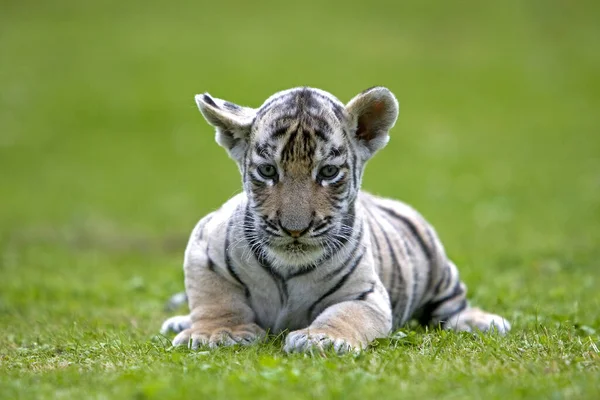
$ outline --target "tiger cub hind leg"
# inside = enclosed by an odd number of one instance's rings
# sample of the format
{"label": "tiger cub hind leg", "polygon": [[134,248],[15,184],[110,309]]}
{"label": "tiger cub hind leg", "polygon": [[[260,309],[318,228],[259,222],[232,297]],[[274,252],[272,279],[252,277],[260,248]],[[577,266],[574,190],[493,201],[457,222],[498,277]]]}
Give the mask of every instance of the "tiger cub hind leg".
{"label": "tiger cub hind leg", "polygon": [[445,329],[471,332],[475,331],[488,332],[497,332],[501,334],[507,333],[512,328],[509,322],[501,316],[486,312],[478,308],[468,307],[445,320],[442,325]]}
{"label": "tiger cub hind leg", "polygon": [[[422,325],[429,326],[440,326],[444,329],[458,331],[463,331],[472,332],[477,331],[484,332],[497,332],[501,334],[507,333],[511,328],[510,323],[501,316],[484,311],[478,308],[469,306],[464,291],[461,294],[445,301],[430,303],[426,308],[427,311],[419,316],[419,321]],[[431,313],[432,309],[435,312]]]}
{"label": "tiger cub hind leg", "polygon": [[501,316],[484,311],[478,308],[471,307],[468,303],[466,297],[466,288],[464,284],[458,281],[455,288],[450,295],[447,295],[436,301],[433,301],[426,305],[423,313],[421,313],[419,320],[422,325],[439,326],[448,330],[473,332],[475,331],[486,332],[490,332],[494,331],[503,334],[507,333],[511,328],[510,323]]}
{"label": "tiger cub hind leg", "polygon": [[511,328],[510,323],[502,317],[470,306],[467,300],[467,287],[460,279],[458,271],[454,263],[446,259],[443,263],[442,271],[439,275],[439,280],[434,289],[432,298],[417,312],[419,322],[423,325],[440,326],[444,329],[458,331],[479,332],[490,332],[494,331],[505,335]]}

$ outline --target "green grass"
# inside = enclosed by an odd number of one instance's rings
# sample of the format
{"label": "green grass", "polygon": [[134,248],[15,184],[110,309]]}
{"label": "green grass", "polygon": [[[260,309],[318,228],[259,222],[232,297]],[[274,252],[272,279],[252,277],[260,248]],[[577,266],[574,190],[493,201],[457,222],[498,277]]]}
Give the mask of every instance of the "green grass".
{"label": "green grass", "polygon": [[[511,398],[600,398],[600,74],[600,29],[597,2],[528,1],[398,2],[274,2],[260,7],[251,2],[103,2],[7,0],[0,15],[0,398],[275,398]],[[299,85],[322,87],[345,101],[375,83],[389,87],[400,98],[401,115],[389,146],[370,163],[364,181],[365,189],[412,203],[435,225],[467,283],[473,303],[508,317],[514,329],[507,337],[456,334],[408,327],[359,356],[313,358],[281,353],[281,337],[255,347],[199,352],[170,348],[168,339],[155,334],[167,313],[162,309],[168,296],[182,288],[181,259],[187,236],[198,219],[241,189],[236,166],[213,141],[213,133],[194,107],[193,95],[202,91],[255,107],[275,91]]]}

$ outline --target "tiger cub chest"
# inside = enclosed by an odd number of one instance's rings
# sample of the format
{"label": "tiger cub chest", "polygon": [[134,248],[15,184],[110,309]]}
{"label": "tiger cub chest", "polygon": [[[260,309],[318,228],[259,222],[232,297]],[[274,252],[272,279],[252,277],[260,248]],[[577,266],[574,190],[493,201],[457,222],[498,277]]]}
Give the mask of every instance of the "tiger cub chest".
{"label": "tiger cub chest", "polygon": [[250,304],[255,313],[258,324],[264,328],[269,330],[273,333],[277,333],[287,329],[290,330],[300,329],[309,325],[313,318],[312,313],[312,309],[315,299],[319,297],[317,292],[312,288],[288,282],[278,283],[272,282],[271,288],[269,285],[262,285],[262,290],[252,292],[250,300]]}

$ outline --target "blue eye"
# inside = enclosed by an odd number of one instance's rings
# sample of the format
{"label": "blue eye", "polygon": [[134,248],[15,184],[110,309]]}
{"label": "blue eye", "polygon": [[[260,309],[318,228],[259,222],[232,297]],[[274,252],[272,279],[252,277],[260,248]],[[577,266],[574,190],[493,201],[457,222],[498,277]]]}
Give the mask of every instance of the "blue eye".
{"label": "blue eye", "polygon": [[339,171],[339,168],[333,165],[326,165],[320,169],[318,174],[320,178],[325,179],[331,179],[338,175]]}
{"label": "blue eye", "polygon": [[262,177],[268,179],[272,179],[277,176],[277,170],[275,166],[270,164],[263,164],[259,166],[258,166],[257,170]]}

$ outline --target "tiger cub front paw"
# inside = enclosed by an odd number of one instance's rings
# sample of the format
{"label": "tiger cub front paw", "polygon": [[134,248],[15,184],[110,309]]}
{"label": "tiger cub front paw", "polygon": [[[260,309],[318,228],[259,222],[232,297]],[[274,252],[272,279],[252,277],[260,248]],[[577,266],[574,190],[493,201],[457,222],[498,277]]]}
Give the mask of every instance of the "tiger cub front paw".
{"label": "tiger cub front paw", "polygon": [[284,350],[288,353],[299,352],[313,353],[316,352],[321,353],[327,349],[333,349],[336,353],[341,354],[352,352],[360,352],[367,344],[359,343],[349,338],[340,337],[339,333],[329,332],[324,329],[311,329],[310,328],[294,331],[289,333],[285,340]]}
{"label": "tiger cub front paw", "polygon": [[185,345],[194,350],[206,346],[210,348],[214,348],[222,346],[243,345],[251,345],[261,340],[265,335],[265,331],[256,324],[245,324],[232,327],[224,327],[212,329],[207,329],[201,326],[197,327],[194,326],[179,333],[173,340],[173,346],[178,346]]}

